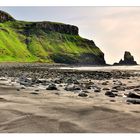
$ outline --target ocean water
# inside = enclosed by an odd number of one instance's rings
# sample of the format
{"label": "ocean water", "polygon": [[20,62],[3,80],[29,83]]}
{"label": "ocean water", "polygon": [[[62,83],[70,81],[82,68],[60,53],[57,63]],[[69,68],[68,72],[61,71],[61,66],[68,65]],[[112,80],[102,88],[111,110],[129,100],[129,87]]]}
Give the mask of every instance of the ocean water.
{"label": "ocean water", "polygon": [[60,69],[70,69],[84,71],[94,71],[98,70],[102,71],[107,70],[133,70],[140,71],[140,65],[135,65],[137,66],[93,66],[85,67],[87,66],[83,67],[85,66],[80,67],[82,66],[76,67],[60,67]]}

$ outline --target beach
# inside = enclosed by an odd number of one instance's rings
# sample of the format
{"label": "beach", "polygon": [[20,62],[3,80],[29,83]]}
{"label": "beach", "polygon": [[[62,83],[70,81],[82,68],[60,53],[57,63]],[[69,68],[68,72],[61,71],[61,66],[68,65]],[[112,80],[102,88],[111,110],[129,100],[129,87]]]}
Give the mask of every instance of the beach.
{"label": "beach", "polygon": [[87,70],[63,69],[61,65],[35,64],[0,64],[0,127],[0,133],[136,133],[140,132],[140,115],[139,117],[140,112],[139,108],[140,104],[140,84],[139,69],[135,70],[104,69],[98,70]]}

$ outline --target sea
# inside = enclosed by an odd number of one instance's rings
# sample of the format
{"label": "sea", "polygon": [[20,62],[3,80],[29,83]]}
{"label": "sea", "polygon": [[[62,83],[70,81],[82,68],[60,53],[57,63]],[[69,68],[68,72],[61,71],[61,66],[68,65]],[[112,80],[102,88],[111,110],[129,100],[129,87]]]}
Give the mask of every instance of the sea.
{"label": "sea", "polygon": [[64,67],[60,67],[60,69],[67,69],[72,70],[87,71],[99,71],[97,70],[102,71],[108,70],[106,71],[111,70],[129,70],[140,71],[140,65],[137,65],[133,66],[78,66]]}

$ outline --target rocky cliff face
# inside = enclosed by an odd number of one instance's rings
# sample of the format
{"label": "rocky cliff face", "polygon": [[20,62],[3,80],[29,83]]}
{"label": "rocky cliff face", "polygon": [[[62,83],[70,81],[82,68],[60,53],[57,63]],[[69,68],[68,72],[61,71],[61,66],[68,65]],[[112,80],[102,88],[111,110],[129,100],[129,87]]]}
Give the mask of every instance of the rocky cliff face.
{"label": "rocky cliff face", "polygon": [[58,23],[44,22],[38,22],[31,24],[31,25],[30,29],[31,28],[41,29],[45,31],[50,31],[62,33],[73,35],[78,35],[78,27],[71,25],[64,24]]}
{"label": "rocky cliff face", "polygon": [[2,56],[2,61],[7,61],[7,58],[13,61],[18,61],[19,60],[23,62],[28,61],[34,61],[62,63],[72,64],[91,65],[105,65],[106,63],[104,59],[104,53],[95,45],[94,41],[83,38],[79,36],[79,30],[77,26],[60,23],[44,21],[42,22],[32,22],[20,21],[16,20],[11,16],[8,14],[2,11],[0,11],[0,40],[2,43],[2,48],[0,48],[0,56]]}
{"label": "rocky cliff face", "polygon": [[0,22],[10,21],[14,21],[15,19],[7,13],[3,11],[0,11]]}
{"label": "rocky cliff face", "polygon": [[114,63],[114,65],[137,65],[137,63],[134,59],[134,58],[131,54],[130,52],[126,51],[125,50],[124,56],[124,60],[121,59],[119,62],[120,63]]}

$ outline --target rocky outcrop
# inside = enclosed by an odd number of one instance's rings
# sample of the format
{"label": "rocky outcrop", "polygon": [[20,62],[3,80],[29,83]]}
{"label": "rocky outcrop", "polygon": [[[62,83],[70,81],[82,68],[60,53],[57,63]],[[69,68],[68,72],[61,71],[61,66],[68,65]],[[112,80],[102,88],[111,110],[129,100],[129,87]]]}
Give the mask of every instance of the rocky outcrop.
{"label": "rocky outcrop", "polygon": [[78,35],[78,27],[71,25],[64,24],[58,23],[44,22],[39,22],[35,23],[32,25],[36,27],[34,28],[39,28],[47,31],[51,31],[63,33],[73,35]]}
{"label": "rocky outcrop", "polygon": [[120,63],[114,63],[114,65],[137,65],[137,63],[134,59],[134,58],[131,54],[130,52],[126,51],[125,50],[124,56],[124,60],[121,59],[119,62]]}
{"label": "rocky outcrop", "polygon": [[0,11],[0,22],[12,21],[16,20],[14,18],[7,13],[2,11]]}
{"label": "rocky outcrop", "polygon": [[77,27],[73,25],[66,24],[53,22],[45,21],[41,22],[34,22],[30,24],[28,24],[25,28],[25,33],[29,34],[32,30],[42,30],[46,32],[50,31],[62,33],[73,35],[78,35],[79,30],[78,27]]}

